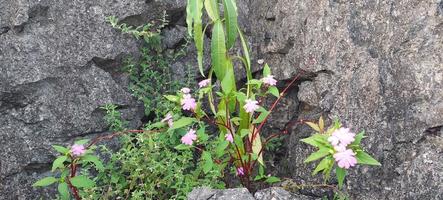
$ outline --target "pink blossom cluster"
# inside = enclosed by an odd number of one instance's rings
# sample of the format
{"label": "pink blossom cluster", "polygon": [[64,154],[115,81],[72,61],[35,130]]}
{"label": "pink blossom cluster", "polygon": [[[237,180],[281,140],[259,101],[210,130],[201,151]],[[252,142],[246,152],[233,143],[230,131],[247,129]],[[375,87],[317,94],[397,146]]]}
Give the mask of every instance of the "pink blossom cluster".
{"label": "pink blossom cluster", "polygon": [[275,86],[277,82],[274,78],[274,77],[273,75],[269,75],[263,78],[262,79],[263,83],[265,83],[267,85],[271,86]]}
{"label": "pink blossom cluster", "polygon": [[342,168],[348,169],[356,165],[357,161],[355,157],[356,153],[351,150],[353,149],[347,149],[347,146],[352,143],[355,139],[355,134],[351,132],[349,128],[340,128],[336,130],[332,133],[332,134],[328,139],[328,140],[333,146],[336,152],[333,156],[335,159],[339,167]]}
{"label": "pink blossom cluster", "polygon": [[195,110],[195,109],[197,105],[196,100],[193,98],[192,98],[191,94],[189,94],[191,90],[188,88],[183,88],[182,87],[181,92],[185,93],[183,95],[183,99],[181,101],[182,108],[183,110],[187,110],[191,111]]}
{"label": "pink blossom cluster", "polygon": [[259,109],[258,102],[258,101],[247,99],[246,101],[245,99],[245,104],[243,108],[244,108],[246,112],[251,114],[258,109]]}
{"label": "pink blossom cluster", "polygon": [[211,81],[210,79],[207,79],[200,81],[198,84],[200,88],[202,88],[208,86]]}
{"label": "pink blossom cluster", "polygon": [[82,145],[78,144],[74,144],[71,148],[70,151],[72,155],[77,156],[82,156],[86,151],[85,147]]}
{"label": "pink blossom cluster", "polygon": [[197,132],[193,129],[191,129],[181,138],[181,142],[184,144],[188,145],[192,145],[195,140],[197,140],[197,135],[195,133]]}
{"label": "pink blossom cluster", "polygon": [[244,169],[243,167],[238,167],[237,170],[236,174],[238,175],[236,176],[243,176],[245,174]]}

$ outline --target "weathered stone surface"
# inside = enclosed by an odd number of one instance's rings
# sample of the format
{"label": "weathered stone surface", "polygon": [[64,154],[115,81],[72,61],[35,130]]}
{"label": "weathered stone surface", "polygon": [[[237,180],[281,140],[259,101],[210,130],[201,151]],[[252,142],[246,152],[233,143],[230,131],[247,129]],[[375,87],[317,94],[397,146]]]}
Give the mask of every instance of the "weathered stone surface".
{"label": "weathered stone surface", "polygon": [[[383,167],[358,167],[352,171],[347,180],[347,189],[353,199],[440,199],[443,194],[443,178],[441,168],[443,147],[439,133],[443,124],[443,53],[443,19],[441,1],[415,1],[411,0],[391,1],[331,1],[309,0],[298,1],[288,0],[259,0],[249,2],[249,27],[256,56],[269,63],[278,79],[283,80],[290,79],[302,69],[306,71],[304,79],[300,81],[298,97],[293,101],[300,101],[298,114],[299,118],[317,119],[321,112],[331,119],[337,117],[343,120],[344,124],[356,131],[365,129],[368,137],[364,142],[365,149],[372,154],[382,163]],[[314,167],[303,164],[303,159],[312,151],[304,144],[300,143],[300,139],[312,133],[306,128],[296,127],[291,133],[289,144],[287,173],[299,181],[319,181],[310,177],[309,172]]]}
{"label": "weathered stone surface", "polygon": [[239,199],[246,200],[254,200],[254,198],[249,192],[246,188],[240,188],[230,189],[220,190],[212,189],[205,187],[201,187],[203,188],[195,188],[188,196],[188,200],[235,200]]}
{"label": "weathered stone surface", "polygon": [[46,175],[56,154],[52,149],[51,144],[70,145],[75,138],[92,137],[106,133],[108,129],[103,119],[104,113],[99,107],[107,103],[117,104],[124,118],[129,121],[132,128],[140,126],[144,108],[126,90],[127,77],[119,70],[122,55],[138,52],[138,42],[130,37],[112,29],[104,18],[113,15],[132,25],[139,25],[161,17],[164,11],[175,19],[176,15],[183,15],[185,1],[156,1],[134,0],[113,1],[109,0],[99,1],[71,0],[56,1],[52,0],[31,1],[27,0],[0,0],[0,111],[1,115],[0,122],[0,199],[38,199],[41,195],[45,196],[49,194],[42,189],[33,189],[30,184]]}
{"label": "weathered stone surface", "polygon": [[212,189],[205,187],[200,188],[195,188],[188,196],[188,200],[311,200],[320,199],[315,197],[306,196],[298,194],[292,194],[282,188],[278,187],[274,187],[262,190],[257,191],[254,195],[250,194],[246,188],[240,188],[220,190]]}

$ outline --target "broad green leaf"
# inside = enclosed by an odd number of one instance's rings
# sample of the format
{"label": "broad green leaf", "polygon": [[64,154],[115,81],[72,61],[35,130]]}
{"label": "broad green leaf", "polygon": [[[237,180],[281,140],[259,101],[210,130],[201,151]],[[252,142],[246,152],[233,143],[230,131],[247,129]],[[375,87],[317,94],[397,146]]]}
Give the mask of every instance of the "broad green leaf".
{"label": "broad green leaf", "polygon": [[97,156],[91,155],[86,155],[82,157],[81,156],[81,160],[85,162],[90,162],[94,164],[96,169],[103,172],[104,168],[103,164]]}
{"label": "broad green leaf", "polygon": [[332,157],[330,156],[326,156],[328,157],[323,158],[320,162],[316,167],[312,173],[312,176],[316,175],[319,172],[329,167],[332,160]]}
{"label": "broad green leaf", "polygon": [[365,132],[363,131],[362,131],[356,135],[355,138],[354,142],[350,144],[353,145],[359,146],[361,144],[361,140],[366,136],[364,136]]}
{"label": "broad green leaf", "polygon": [[253,121],[254,124],[262,123],[270,113],[270,112],[265,110],[261,112],[259,116],[255,119]]}
{"label": "broad green leaf", "polygon": [[330,145],[327,140],[327,135],[325,135],[315,134],[307,138],[303,139],[301,139],[301,141],[310,145],[320,148],[330,146]]}
{"label": "broad green leaf", "polygon": [[[253,154],[258,156],[258,158],[257,159],[260,164],[264,166],[265,165],[264,163],[263,156],[263,152],[260,152],[262,149],[263,148],[260,134],[256,132],[254,133],[253,134],[254,130],[256,131],[252,125],[250,129],[249,140],[251,141],[252,139],[252,148]],[[252,138],[254,134],[256,135],[254,139],[253,137],[253,141]]]}
{"label": "broad green leaf", "polygon": [[178,103],[180,100],[181,99],[177,96],[173,95],[164,95],[164,97],[168,100],[172,102]]}
{"label": "broad green leaf", "polygon": [[185,117],[183,117],[173,123],[173,127],[171,128],[172,130],[184,127],[189,125],[193,123],[194,123],[195,119],[193,118]]}
{"label": "broad green leaf", "polygon": [[365,152],[363,151],[357,151],[356,155],[357,161],[357,163],[362,164],[370,165],[381,166],[381,164],[371,156]]}
{"label": "broad green leaf", "polygon": [[312,153],[304,162],[304,163],[308,163],[319,159],[324,157],[330,154],[330,150],[325,148],[326,149],[321,149],[316,152]]}
{"label": "broad green leaf", "polygon": [[276,97],[279,98],[280,96],[280,94],[278,88],[274,86],[271,86],[270,88],[269,86],[268,93],[270,93]]}
{"label": "broad green leaf", "polygon": [[82,139],[84,140],[79,140],[75,142],[75,144],[84,145],[88,143],[89,141],[89,139]]}
{"label": "broad green leaf", "polygon": [[224,12],[225,24],[227,35],[227,48],[229,49],[233,47],[235,43],[238,33],[237,28],[238,30],[237,11],[236,4],[235,0],[223,0],[224,6]]}
{"label": "broad green leaf", "polygon": [[339,189],[341,189],[343,185],[346,174],[346,170],[342,168],[338,167],[336,167],[336,175],[338,183]]}
{"label": "broad green leaf", "polygon": [[214,23],[212,35],[211,48],[211,60],[213,69],[218,79],[222,81],[225,76],[225,74],[227,66],[226,60],[227,60],[225,41],[225,36],[222,23],[220,20],[218,20],[214,22]]}
{"label": "broad green leaf", "polygon": [[226,72],[224,77],[221,82],[221,86],[224,93],[227,94],[231,93],[234,89],[235,85],[235,78],[233,69],[231,60],[229,58],[226,62],[227,66],[226,68]]}
{"label": "broad green leaf", "polygon": [[59,180],[53,177],[46,177],[38,181],[31,186],[35,187],[40,186],[40,187],[44,187],[52,184],[56,182],[57,181]]}
{"label": "broad green leaf", "polygon": [[222,141],[217,145],[216,150],[216,156],[219,157],[223,156],[225,153],[225,149],[228,147],[229,143],[228,141],[224,140]]}
{"label": "broad green leaf", "polygon": [[80,176],[76,176],[70,179],[71,184],[76,187],[81,188],[90,188],[95,186],[95,182],[88,178],[88,177],[82,175]]}
{"label": "broad green leaf", "polygon": [[276,183],[281,181],[278,177],[272,176],[270,176],[266,178],[266,182],[270,184]]}
{"label": "broad green leaf", "polygon": [[67,183],[63,182],[58,185],[58,191],[60,195],[62,200],[68,200],[70,199],[70,195]]}
{"label": "broad green leaf", "polygon": [[220,17],[219,14],[218,0],[205,0],[204,4],[206,11],[208,15],[211,19],[211,20],[215,22],[215,21],[219,20]]}
{"label": "broad green leaf", "polygon": [[200,142],[205,142],[209,139],[209,135],[205,133],[205,127],[203,127],[197,130],[197,137]]}
{"label": "broad green leaf", "polygon": [[66,154],[69,153],[69,149],[65,147],[56,145],[52,145],[53,148],[57,151],[62,154]]}
{"label": "broad green leaf", "polygon": [[212,170],[214,164],[210,153],[206,151],[203,151],[202,156],[203,161],[204,159],[203,169],[204,173],[207,173]]}
{"label": "broad green leaf", "polygon": [[243,138],[248,135],[249,135],[250,131],[249,129],[241,129],[240,134],[241,138]]}
{"label": "broad green leaf", "polygon": [[53,172],[58,168],[64,166],[64,164],[63,164],[67,159],[69,157],[65,156],[62,156],[58,157],[58,158],[54,160],[51,171]]}
{"label": "broad green leaf", "polygon": [[190,145],[180,144],[174,147],[176,150],[187,150],[191,148],[191,146]]}
{"label": "broad green leaf", "polygon": [[267,76],[271,75],[271,71],[269,65],[267,64],[266,63],[263,69],[263,77],[267,77]]}
{"label": "broad green leaf", "polygon": [[320,129],[318,125],[314,123],[310,122],[304,122],[313,129],[318,132],[320,132]]}

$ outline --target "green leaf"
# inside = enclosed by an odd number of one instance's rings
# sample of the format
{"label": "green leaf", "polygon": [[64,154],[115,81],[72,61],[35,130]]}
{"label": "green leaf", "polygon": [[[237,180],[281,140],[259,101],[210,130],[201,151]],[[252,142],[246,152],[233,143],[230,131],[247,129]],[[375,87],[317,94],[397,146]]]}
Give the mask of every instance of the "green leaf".
{"label": "green leaf", "polygon": [[66,154],[69,153],[69,149],[65,147],[56,145],[52,145],[53,148],[57,151],[62,154]]}
{"label": "green leaf", "polygon": [[205,142],[209,139],[209,135],[205,133],[205,127],[203,127],[197,130],[197,137],[200,142]]}
{"label": "green leaf", "polygon": [[269,111],[265,110],[263,110],[257,118],[253,120],[253,123],[262,123],[270,113]]}
{"label": "green leaf", "polygon": [[235,43],[238,33],[237,28],[238,30],[237,11],[236,4],[235,0],[223,0],[224,6],[224,12],[225,24],[227,35],[227,47],[228,49],[232,48]]}
{"label": "green leaf", "polygon": [[216,156],[219,157],[223,156],[225,153],[225,149],[228,147],[229,143],[228,141],[224,140],[222,141],[217,145],[216,150]]}
{"label": "green leaf", "polygon": [[95,182],[88,178],[88,177],[82,175],[80,176],[76,176],[70,179],[71,184],[76,187],[81,188],[90,188],[95,186]]}
{"label": "green leaf", "polygon": [[[251,63],[250,59],[249,50],[247,43],[241,30],[238,27],[238,31],[241,41],[243,52],[246,63],[245,67],[247,78],[247,80],[252,80]],[[249,88],[248,89],[249,91]]]}
{"label": "green leaf", "polygon": [[216,75],[219,80],[223,80],[225,76],[227,66],[226,61],[226,51],[225,40],[225,36],[222,23],[220,20],[216,20],[213,27],[211,46],[211,60],[213,69]]}
{"label": "green leaf", "polygon": [[371,156],[370,155],[363,151],[357,151],[356,157],[357,159],[357,163],[362,164],[370,165],[381,166],[381,164]]}
{"label": "green leaf", "polygon": [[204,159],[203,169],[204,173],[207,173],[212,170],[214,164],[210,153],[206,151],[203,151],[202,156],[203,161]]}
{"label": "green leaf", "polygon": [[338,167],[336,167],[336,174],[339,187],[339,189],[341,189],[343,185],[346,174],[346,170],[342,168]]}
{"label": "green leaf", "polygon": [[305,143],[306,143],[315,147],[321,148],[325,147],[330,146],[330,145],[327,140],[327,135],[326,135],[315,134],[310,137],[303,139],[300,140]]}
{"label": "green leaf", "polygon": [[64,166],[64,164],[63,164],[67,159],[69,157],[65,156],[61,156],[59,157],[55,160],[54,160],[51,171],[53,172],[58,168]]}
{"label": "green leaf", "polygon": [[316,175],[319,172],[328,168],[328,167],[332,167],[331,164],[331,163],[333,164],[334,163],[330,161],[333,161],[331,156],[329,156],[324,158],[320,161],[320,162],[316,167],[312,173],[312,176]]}
{"label": "green leaf", "polygon": [[304,163],[308,163],[319,159],[330,154],[330,150],[325,148],[326,149],[321,149],[316,152],[312,153],[304,162]]}
{"label": "green leaf", "polygon": [[206,11],[208,15],[211,19],[212,21],[216,21],[219,20],[219,15],[218,8],[219,10],[218,4],[218,0],[205,0],[204,4]]}
{"label": "green leaf", "polygon": [[197,51],[197,55],[198,61],[199,70],[202,76],[205,77],[203,69],[203,54],[204,40],[202,26],[202,18],[203,0],[196,0],[194,14],[194,40]]}
{"label": "green leaf", "polygon": [[79,140],[75,142],[75,144],[84,145],[88,143],[89,141],[89,139],[82,139],[84,140]]}
{"label": "green leaf", "polygon": [[364,133],[366,132],[362,131],[356,135],[355,138],[354,142],[350,144],[353,145],[359,146],[361,143],[361,141],[364,137]]}
{"label": "green leaf", "polygon": [[46,177],[38,181],[31,186],[36,187],[44,187],[52,184],[56,182],[57,181],[59,180],[53,177]]}
{"label": "green leaf", "polygon": [[[257,161],[264,166],[265,165],[264,163],[263,156],[263,152],[259,152],[261,151],[263,146],[262,145],[261,137],[259,133],[256,133],[256,135],[254,139],[253,137],[252,146],[252,150],[254,155],[258,156]],[[252,126],[251,129],[249,136],[249,140],[252,140],[252,136],[254,135],[253,131],[254,129]]]}
{"label": "green leaf", "polygon": [[179,103],[180,102],[180,98],[178,96],[172,95],[164,95],[164,97],[168,100],[172,102]]}
{"label": "green leaf", "polygon": [[270,176],[266,178],[266,182],[270,184],[276,183],[281,181],[280,178],[274,176]]}
{"label": "green leaf", "polygon": [[278,88],[274,86],[271,86],[270,88],[269,86],[268,93],[270,93],[276,97],[279,98],[280,96],[280,94]]}
{"label": "green leaf", "polygon": [[190,36],[194,35],[192,34],[193,28],[192,28],[193,23],[194,11],[195,6],[194,5],[196,4],[196,0],[187,0],[186,15],[186,20],[189,37]]}
{"label": "green leaf", "polygon": [[85,162],[89,162],[93,163],[96,169],[103,172],[104,168],[103,164],[97,156],[91,155],[86,155],[81,157],[81,160]]}
{"label": "green leaf", "polygon": [[191,146],[190,145],[180,144],[174,147],[176,150],[187,150],[191,148]]}
{"label": "green leaf", "polygon": [[[231,93],[234,89],[235,85],[235,78],[233,68],[231,64],[228,64],[231,66],[227,66],[227,70],[226,71],[225,76],[221,82],[221,86],[224,93],[227,94]],[[229,60],[227,60],[227,64],[232,62]]]}
{"label": "green leaf", "polygon": [[173,125],[171,129],[173,130],[187,126],[195,122],[195,120],[196,119],[187,117],[183,117],[173,123]]}
{"label": "green leaf", "polygon": [[68,200],[70,199],[70,195],[67,183],[63,182],[65,183],[60,183],[58,186],[58,191],[60,195],[62,200]]}
{"label": "green leaf", "polygon": [[263,69],[263,77],[267,77],[267,76],[271,75],[271,71],[269,65],[267,64],[266,63]]}

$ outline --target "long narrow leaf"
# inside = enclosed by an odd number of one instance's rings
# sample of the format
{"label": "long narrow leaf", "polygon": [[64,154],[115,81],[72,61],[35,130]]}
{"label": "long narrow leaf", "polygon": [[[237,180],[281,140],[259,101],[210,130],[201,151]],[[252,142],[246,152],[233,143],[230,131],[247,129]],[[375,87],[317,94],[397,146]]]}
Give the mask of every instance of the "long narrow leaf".
{"label": "long narrow leaf", "polygon": [[187,0],[186,15],[186,20],[188,31],[188,33],[191,37],[193,34],[193,24],[194,10],[193,10],[196,0]]}
{"label": "long narrow leaf", "polygon": [[205,0],[204,5],[207,13],[211,19],[211,20],[215,22],[215,21],[219,20],[220,16],[219,18],[218,5],[218,0]]}
{"label": "long narrow leaf", "polygon": [[203,0],[195,0],[194,21],[194,41],[196,46],[197,52],[199,70],[202,76],[206,76],[204,75],[203,66],[203,50],[204,40],[202,26],[202,18]]}
{"label": "long narrow leaf", "polygon": [[237,38],[238,34],[238,21],[237,17],[238,17],[237,11],[236,4],[235,0],[223,0],[224,4],[224,10],[225,24],[227,35],[227,48],[229,49],[233,47]]}
{"label": "long narrow leaf", "polygon": [[225,40],[225,36],[222,23],[219,19],[214,24],[212,35],[211,48],[211,56],[212,66],[215,73],[217,77],[217,79],[221,80],[224,78],[226,69],[226,51]]}

